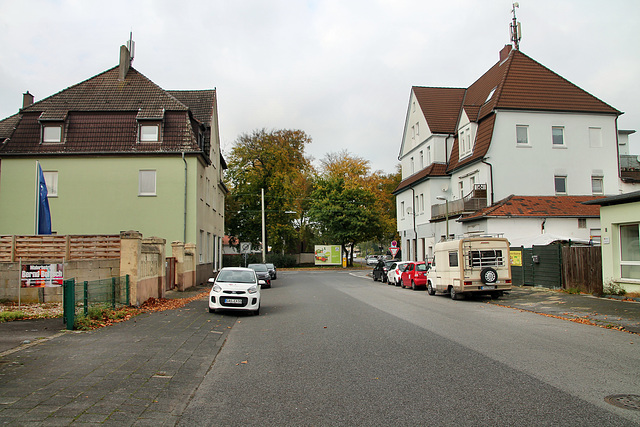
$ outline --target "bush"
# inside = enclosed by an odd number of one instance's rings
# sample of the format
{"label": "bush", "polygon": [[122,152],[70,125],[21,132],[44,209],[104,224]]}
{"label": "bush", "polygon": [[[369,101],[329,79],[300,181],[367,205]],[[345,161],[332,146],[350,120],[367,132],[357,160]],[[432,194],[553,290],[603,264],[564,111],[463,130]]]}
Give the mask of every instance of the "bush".
{"label": "bush", "polygon": [[0,323],[3,322],[11,321],[24,318],[25,316],[24,312],[18,311],[8,311],[6,312],[0,312]]}
{"label": "bush", "polygon": [[604,286],[603,291],[604,294],[613,295],[624,296],[626,293],[626,291],[620,284],[612,282],[609,282],[608,284]]}

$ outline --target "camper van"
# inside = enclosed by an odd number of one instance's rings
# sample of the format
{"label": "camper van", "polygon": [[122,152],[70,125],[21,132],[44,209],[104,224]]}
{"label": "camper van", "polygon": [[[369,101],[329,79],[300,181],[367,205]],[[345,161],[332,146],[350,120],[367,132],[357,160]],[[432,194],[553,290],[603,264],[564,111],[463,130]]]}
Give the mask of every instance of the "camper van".
{"label": "camper van", "polygon": [[450,240],[438,243],[434,246],[434,257],[427,281],[427,290],[429,295],[434,295],[438,292],[447,293],[454,299],[460,299],[463,295],[476,294],[488,294],[494,299],[501,297],[504,293],[510,290],[512,285],[509,252],[509,243],[507,239],[496,237],[469,237],[465,238]]}

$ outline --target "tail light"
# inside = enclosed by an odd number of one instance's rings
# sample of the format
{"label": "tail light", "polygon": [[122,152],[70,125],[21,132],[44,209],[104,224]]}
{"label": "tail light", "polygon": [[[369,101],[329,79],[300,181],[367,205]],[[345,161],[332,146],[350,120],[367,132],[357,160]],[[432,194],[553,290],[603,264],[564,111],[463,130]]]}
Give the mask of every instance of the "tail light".
{"label": "tail light", "polygon": [[472,285],[472,282],[470,281],[464,281],[464,286],[468,286]]}
{"label": "tail light", "polygon": [[507,279],[506,281],[505,279],[505,283],[511,284],[512,282],[512,280],[511,279]]}

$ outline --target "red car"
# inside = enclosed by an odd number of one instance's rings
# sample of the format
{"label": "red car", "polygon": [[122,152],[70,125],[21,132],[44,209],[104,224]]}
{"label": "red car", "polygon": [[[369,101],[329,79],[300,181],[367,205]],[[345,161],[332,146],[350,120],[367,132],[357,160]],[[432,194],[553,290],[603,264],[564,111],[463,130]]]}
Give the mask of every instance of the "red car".
{"label": "red car", "polygon": [[423,261],[419,262],[411,262],[407,264],[401,276],[401,286],[404,288],[410,288],[414,290],[421,288],[426,288],[427,282],[427,277],[428,265]]}

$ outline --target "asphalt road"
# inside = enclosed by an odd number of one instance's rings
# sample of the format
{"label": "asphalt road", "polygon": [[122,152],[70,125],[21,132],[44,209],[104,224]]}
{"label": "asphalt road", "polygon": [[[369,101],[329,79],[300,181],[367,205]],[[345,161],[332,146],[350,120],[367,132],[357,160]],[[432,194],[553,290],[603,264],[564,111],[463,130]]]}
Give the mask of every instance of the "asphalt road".
{"label": "asphalt road", "polygon": [[380,284],[365,276],[366,272],[282,272],[272,289],[264,289],[261,316],[240,316],[228,335],[225,344],[180,417],[178,426],[202,425],[303,425],[307,426],[350,425],[498,425],[611,426],[640,424],[640,411],[620,408],[605,402],[607,396],[617,394],[640,395],[640,343],[637,335],[574,323],[475,301],[458,301]]}

